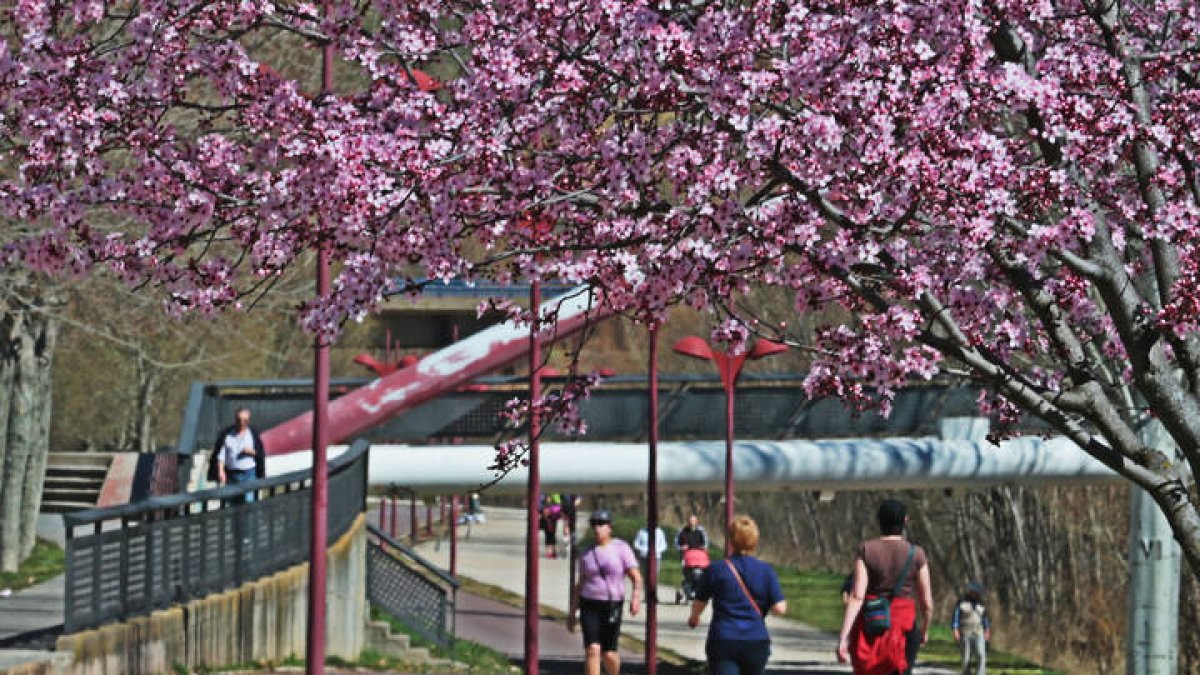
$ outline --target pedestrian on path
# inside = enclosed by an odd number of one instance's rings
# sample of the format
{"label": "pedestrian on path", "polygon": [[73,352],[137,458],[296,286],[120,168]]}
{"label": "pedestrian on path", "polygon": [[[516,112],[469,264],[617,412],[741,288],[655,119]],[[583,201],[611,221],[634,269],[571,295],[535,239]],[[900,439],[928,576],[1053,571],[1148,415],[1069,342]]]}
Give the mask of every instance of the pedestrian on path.
{"label": "pedestrian on path", "polygon": [[[929,569],[924,549],[905,540],[904,527],[908,520],[905,504],[895,500],[886,500],[880,505],[877,516],[882,536],[862,543],[855,556],[851,596],[846,606],[837,651],[839,663],[852,662],[854,675],[908,675],[915,663],[920,646],[927,642],[932,608],[932,595]],[[921,609],[921,622],[917,616],[917,603]]]}
{"label": "pedestrian on path", "polygon": [[558,523],[562,516],[562,496],[556,493],[548,496],[543,496],[540,507],[540,518],[539,525],[543,532],[545,545],[545,554],[547,558],[556,558],[557,545],[556,538]]}
{"label": "pedestrian on path", "polygon": [[625,594],[625,576],[631,578],[630,614],[636,616],[640,609],[641,576],[633,551],[625,541],[613,537],[611,516],[608,511],[600,510],[593,513],[589,520],[595,539],[595,545],[581,555],[579,561],[578,581],[572,591],[567,627],[570,632],[575,632],[577,610],[579,615],[578,622],[582,628],[585,657],[584,675],[600,675],[601,665],[609,675],[618,675],[620,668],[618,645]]}
{"label": "pedestrian on path", "polygon": [[[649,531],[647,527],[642,527],[637,531],[633,544],[633,548],[637,555],[641,575],[644,580],[649,581],[649,557],[651,552]],[[666,535],[661,527],[656,527],[655,537],[654,554],[657,563],[656,567],[661,577],[661,557],[668,547]],[[656,589],[647,588],[644,596],[647,603],[653,602],[658,603]]]}
{"label": "pedestrian on path", "polygon": [[783,615],[788,608],[777,575],[770,565],[753,557],[759,542],[759,530],[754,520],[748,516],[738,516],[732,523],[729,535],[734,554],[719,563],[709,565],[700,579],[688,621],[689,628],[697,628],[702,613],[710,600],[714,605],[705,648],[711,675],[758,675],[764,672],[770,653],[770,636],[765,621],[766,614]]}
{"label": "pedestrian on path", "polygon": [[963,675],[986,675],[986,645],[990,638],[990,620],[984,602],[985,591],[982,584],[973,581],[968,583],[965,592],[955,607],[951,624],[955,640],[959,642],[961,647]]}
{"label": "pedestrian on path", "polygon": [[676,604],[683,600],[690,602],[695,599],[695,590],[701,576],[710,563],[708,551],[709,540],[706,531],[699,523],[698,517],[694,514],[688,516],[687,525],[679,530],[676,537],[676,547],[681,552],[682,580],[681,589],[676,591]]}

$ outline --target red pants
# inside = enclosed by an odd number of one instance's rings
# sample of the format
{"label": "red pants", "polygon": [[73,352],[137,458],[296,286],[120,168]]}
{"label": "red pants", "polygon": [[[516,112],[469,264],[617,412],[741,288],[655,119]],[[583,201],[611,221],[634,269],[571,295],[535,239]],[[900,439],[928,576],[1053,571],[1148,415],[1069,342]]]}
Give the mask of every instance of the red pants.
{"label": "red pants", "polygon": [[875,636],[868,636],[862,631],[863,619],[861,613],[855,622],[850,637],[850,652],[854,675],[891,675],[904,672],[909,666],[906,655],[906,635],[914,627],[916,616],[915,602],[910,598],[896,598],[891,601],[891,626],[886,632]]}

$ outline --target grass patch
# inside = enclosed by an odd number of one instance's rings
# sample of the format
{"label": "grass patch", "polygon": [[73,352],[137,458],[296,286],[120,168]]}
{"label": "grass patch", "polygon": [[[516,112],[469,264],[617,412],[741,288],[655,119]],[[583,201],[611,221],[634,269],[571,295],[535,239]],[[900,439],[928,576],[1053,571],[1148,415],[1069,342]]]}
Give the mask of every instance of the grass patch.
{"label": "grass patch", "polygon": [[0,589],[20,590],[34,585],[63,573],[65,569],[65,553],[57,544],[43,539],[38,539],[30,556],[21,563],[17,571],[13,572],[0,572]]}
{"label": "grass patch", "polygon": [[[476,673],[508,673],[517,670],[504,655],[484,645],[468,640],[453,638],[451,644],[445,647],[427,641],[390,615],[373,606],[371,606],[371,619],[386,621],[394,634],[403,634],[409,636],[411,646],[427,648],[435,658],[454,660],[467,666],[467,672]],[[399,660],[368,651],[363,654],[355,665],[368,667],[393,668],[400,664]]]}

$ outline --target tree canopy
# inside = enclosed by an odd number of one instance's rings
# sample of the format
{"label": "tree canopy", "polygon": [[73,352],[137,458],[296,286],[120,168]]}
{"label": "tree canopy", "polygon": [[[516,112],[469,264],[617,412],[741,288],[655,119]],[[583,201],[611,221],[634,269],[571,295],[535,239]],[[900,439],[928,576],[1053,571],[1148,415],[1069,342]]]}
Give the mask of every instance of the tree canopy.
{"label": "tree canopy", "polygon": [[[887,408],[889,392],[913,379],[953,372],[987,385],[983,409],[1009,421],[1021,410],[1038,416],[1156,497],[1196,571],[1200,571],[1200,515],[1191,471],[1200,463],[1200,185],[1195,168],[1200,109],[1200,8],[1182,0],[1123,3],[1113,0],[763,1],[466,0],[333,2],[327,16],[313,3],[195,1],[124,3],[25,1],[7,4],[0,64],[0,217],[32,229],[6,247],[6,261],[57,274],[78,274],[102,265],[131,283],[162,286],[174,311],[212,312],[264,291],[279,273],[322,245],[340,262],[333,293],[302,310],[307,328],[332,336],[343,319],[368,313],[397,279],[415,268],[434,278],[552,279],[601,285],[611,306],[654,322],[680,301],[723,313],[715,335],[737,347],[755,330],[810,348],[809,392]],[[805,337],[753,321],[732,299],[759,284],[794,290],[797,314],[835,307],[839,316]],[[293,50],[273,59],[271,45],[282,41],[316,47],[331,42],[340,56],[336,92],[323,97],[306,81],[308,55]],[[1162,422],[1179,449],[1148,447],[1138,432],[1151,418]]]}

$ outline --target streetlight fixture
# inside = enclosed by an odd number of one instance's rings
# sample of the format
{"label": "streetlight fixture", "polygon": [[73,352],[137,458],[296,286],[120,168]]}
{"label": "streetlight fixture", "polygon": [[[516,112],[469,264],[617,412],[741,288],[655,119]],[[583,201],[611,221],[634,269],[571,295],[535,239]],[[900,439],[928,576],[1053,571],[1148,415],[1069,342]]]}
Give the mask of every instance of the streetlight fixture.
{"label": "streetlight fixture", "polygon": [[727,557],[732,554],[729,530],[734,514],[734,480],[733,457],[734,422],[734,403],[736,382],[747,359],[760,359],[786,351],[788,346],[764,339],[758,340],[751,349],[735,354],[713,350],[704,339],[694,336],[687,336],[676,342],[672,348],[676,353],[698,359],[715,362],[722,383],[726,400],[725,514],[725,552]]}

